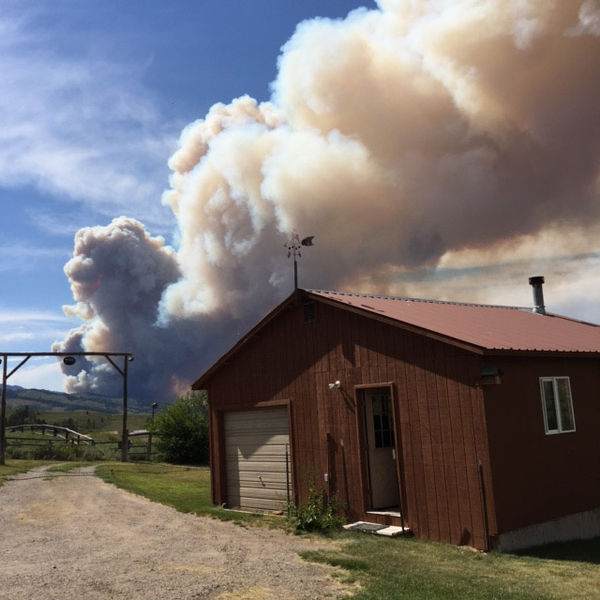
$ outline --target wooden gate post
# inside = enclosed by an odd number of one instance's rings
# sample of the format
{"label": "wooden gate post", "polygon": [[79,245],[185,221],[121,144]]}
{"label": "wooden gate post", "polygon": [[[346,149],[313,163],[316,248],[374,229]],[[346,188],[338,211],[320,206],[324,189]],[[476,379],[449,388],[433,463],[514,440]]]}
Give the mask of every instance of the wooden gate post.
{"label": "wooden gate post", "polygon": [[129,356],[124,356],[123,359],[123,408],[122,431],[121,458],[122,462],[128,462],[128,451],[129,441],[127,425],[127,387],[128,365]]}

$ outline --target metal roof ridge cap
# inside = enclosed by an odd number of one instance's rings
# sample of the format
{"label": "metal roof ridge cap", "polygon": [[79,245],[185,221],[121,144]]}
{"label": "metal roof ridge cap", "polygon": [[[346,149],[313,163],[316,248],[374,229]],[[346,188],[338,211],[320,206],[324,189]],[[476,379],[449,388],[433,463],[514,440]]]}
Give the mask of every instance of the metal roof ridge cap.
{"label": "metal roof ridge cap", "polygon": [[548,316],[550,317],[563,319],[572,322],[595,327],[600,327],[600,324],[589,321],[584,321],[584,320],[571,317],[557,313],[547,312],[543,316]]}
{"label": "metal roof ridge cap", "polygon": [[[466,306],[488,308],[494,308],[524,311],[534,313],[531,307],[505,305],[500,305],[454,301],[405,297],[393,296],[370,294],[366,294],[354,292],[344,292],[332,290],[306,289],[305,291],[309,293],[322,294],[328,294],[340,296],[345,296],[361,298],[370,298],[410,302],[418,302],[432,304],[442,304],[460,306]],[[559,315],[551,315],[554,316],[561,316]]]}

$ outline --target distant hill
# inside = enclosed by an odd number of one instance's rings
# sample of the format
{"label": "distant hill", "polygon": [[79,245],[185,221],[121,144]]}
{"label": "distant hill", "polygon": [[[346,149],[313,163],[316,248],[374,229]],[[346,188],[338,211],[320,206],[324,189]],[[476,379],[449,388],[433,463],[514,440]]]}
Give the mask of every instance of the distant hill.
{"label": "distant hill", "polygon": [[[109,414],[117,414],[122,412],[123,397],[110,397],[92,393],[78,394],[70,394],[40,389],[28,389],[18,386],[7,385],[6,397],[8,410],[28,406],[32,411],[45,412],[53,411],[57,412],[88,411]],[[147,414],[151,412],[150,402],[143,405],[133,398],[128,398],[128,412],[140,414]]]}

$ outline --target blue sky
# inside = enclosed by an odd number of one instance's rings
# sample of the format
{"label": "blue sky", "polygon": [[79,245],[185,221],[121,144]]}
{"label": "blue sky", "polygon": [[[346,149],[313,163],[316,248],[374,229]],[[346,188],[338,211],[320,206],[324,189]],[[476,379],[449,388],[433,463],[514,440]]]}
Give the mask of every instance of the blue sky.
{"label": "blue sky", "polygon": [[[80,341],[68,331],[89,322],[82,344],[89,350],[135,351],[137,370],[167,381],[172,375],[182,387],[289,291],[290,266],[281,247],[293,230],[316,235],[316,245],[301,258],[301,285],[315,288],[525,306],[531,305],[530,275],[546,275],[546,303],[550,311],[600,323],[600,143],[599,106],[600,11],[591,0],[562,3],[533,0],[514,2],[439,0],[435,2],[336,0],[239,0],[3,1],[0,13],[0,264],[0,351],[49,351],[53,342],[69,338],[71,351]],[[61,389],[63,381],[56,364],[33,360],[10,379],[10,384]],[[82,228],[96,227],[68,273],[82,303],[69,318],[61,307],[75,303],[64,267],[73,255],[75,234]],[[172,355],[170,364],[157,365],[159,349]],[[133,249],[119,242],[128,236],[135,238]],[[142,225],[127,221],[111,222],[124,215]],[[174,372],[185,358],[186,372]]]}
{"label": "blue sky", "polygon": [[[351,0],[305,0],[301,2],[214,0],[164,2],[154,0],[110,1],[4,1],[0,17],[0,203],[1,207],[0,268],[3,284],[0,299],[0,346],[3,351],[48,351],[52,342],[63,337],[79,320],[64,317],[61,307],[74,301],[62,268],[72,254],[74,233],[83,226],[104,225],[121,214],[140,219],[153,234],[171,241],[176,223],[170,210],[161,205],[161,194],[168,185],[167,161],[185,124],[203,116],[214,102],[225,102],[246,93],[260,100],[269,100],[280,50],[301,20],[318,16],[343,18],[354,7],[374,4]],[[61,377],[56,366],[42,369],[25,368],[11,378],[10,383],[60,388]]]}

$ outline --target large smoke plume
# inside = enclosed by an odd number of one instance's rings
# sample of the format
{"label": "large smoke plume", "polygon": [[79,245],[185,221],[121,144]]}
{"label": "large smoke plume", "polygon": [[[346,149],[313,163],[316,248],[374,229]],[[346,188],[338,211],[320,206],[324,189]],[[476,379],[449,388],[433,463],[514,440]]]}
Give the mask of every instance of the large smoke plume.
{"label": "large smoke plume", "polygon": [[[77,305],[72,309],[86,322],[56,348],[135,352],[134,394],[155,397],[191,380],[263,313],[291,291],[291,270],[282,246],[294,230],[315,236],[318,244],[301,258],[301,286],[397,294],[426,290],[431,297],[446,298],[446,290],[417,286],[411,273],[464,267],[486,263],[486,257],[506,261],[519,251],[534,264],[536,257],[526,252],[551,252],[558,239],[564,251],[590,252],[600,224],[600,3],[596,1],[528,0],[437,1],[379,0],[379,10],[353,12],[343,21],[319,19],[303,23],[282,50],[271,102],[259,103],[247,96],[213,106],[206,117],[189,125],[182,133],[179,150],[170,158],[171,186],[162,199],[175,213],[179,227],[177,251],[147,233],[140,223],[121,217],[105,227],[87,228],[77,233],[74,256],[65,268]],[[68,389],[107,389],[109,373],[103,366],[89,363],[85,371],[69,374]],[[470,300],[492,300],[479,294]]]}

